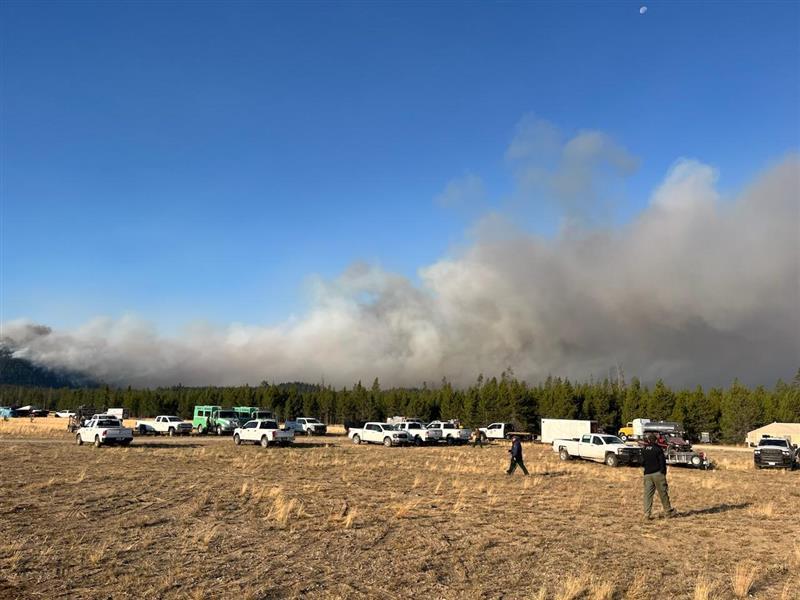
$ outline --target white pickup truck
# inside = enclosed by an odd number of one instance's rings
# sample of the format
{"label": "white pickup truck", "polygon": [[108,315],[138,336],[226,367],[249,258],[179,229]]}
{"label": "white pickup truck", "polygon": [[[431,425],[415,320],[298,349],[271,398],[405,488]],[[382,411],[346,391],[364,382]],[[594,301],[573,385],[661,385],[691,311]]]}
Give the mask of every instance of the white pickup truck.
{"label": "white pickup truck", "polygon": [[493,439],[506,439],[510,437],[511,433],[515,431],[514,424],[497,422],[489,425],[487,427],[479,428],[480,433],[482,440]]}
{"label": "white pickup truck", "polygon": [[286,429],[290,429],[297,433],[304,433],[307,435],[324,435],[327,433],[327,429],[326,425],[315,418],[305,417],[301,417],[294,420],[286,420],[285,425]]}
{"label": "white pickup truck", "polygon": [[242,426],[234,429],[233,440],[236,445],[240,445],[243,442],[251,442],[256,444],[260,443],[264,448],[273,445],[285,446],[294,442],[294,432],[290,430],[281,430],[278,425],[277,421],[268,419],[257,419],[249,421]]}
{"label": "white pickup truck", "polygon": [[410,442],[417,445],[437,443],[442,439],[442,432],[438,429],[428,429],[420,421],[406,421],[394,425],[400,431],[405,431],[409,436]]}
{"label": "white pickup truck", "polygon": [[164,415],[158,415],[155,419],[145,420],[137,420],[134,428],[140,435],[153,434],[165,434],[170,436],[181,435],[189,435],[192,431],[192,424],[176,416]]}
{"label": "white pickup truck", "polygon": [[387,447],[403,445],[410,443],[409,433],[398,430],[396,425],[386,423],[372,422],[367,422],[363,428],[350,428],[348,432],[348,436],[355,444],[359,444],[363,441],[369,443],[381,443]]}
{"label": "white pickup truck", "polygon": [[79,446],[85,443],[93,443],[98,448],[102,445],[110,445],[117,444],[125,446],[129,445],[133,440],[133,434],[132,429],[123,426],[119,420],[107,415],[96,415],[76,431],[76,441]]}
{"label": "white pickup truck", "polygon": [[460,428],[455,422],[449,421],[433,421],[427,425],[427,429],[439,430],[441,433],[441,439],[449,444],[465,444],[469,442],[472,433],[470,429],[466,428]]}
{"label": "white pickup truck", "polygon": [[617,436],[602,434],[584,434],[578,439],[557,439],[553,441],[553,451],[559,455],[562,460],[569,460],[573,458],[579,458],[603,462],[609,466],[614,467],[621,465],[640,464],[642,459],[641,448],[627,445]]}

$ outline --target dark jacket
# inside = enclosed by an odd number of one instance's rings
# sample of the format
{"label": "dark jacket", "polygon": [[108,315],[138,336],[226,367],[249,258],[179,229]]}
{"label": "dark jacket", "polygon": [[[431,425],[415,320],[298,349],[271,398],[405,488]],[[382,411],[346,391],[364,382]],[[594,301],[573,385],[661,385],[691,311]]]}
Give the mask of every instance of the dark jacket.
{"label": "dark jacket", "polygon": [[512,441],[511,449],[508,451],[511,453],[511,457],[518,462],[522,462],[522,447],[521,443],[519,439]]}
{"label": "dark jacket", "polygon": [[645,475],[659,472],[666,475],[667,469],[666,459],[663,450],[657,445],[646,445],[642,451],[642,462]]}

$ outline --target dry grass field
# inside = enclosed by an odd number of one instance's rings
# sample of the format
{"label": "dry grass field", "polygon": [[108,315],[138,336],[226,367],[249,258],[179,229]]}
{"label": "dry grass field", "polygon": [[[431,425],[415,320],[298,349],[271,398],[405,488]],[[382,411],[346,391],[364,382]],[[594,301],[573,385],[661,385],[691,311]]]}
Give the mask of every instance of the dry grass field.
{"label": "dry grass field", "polygon": [[505,476],[508,446],[499,442],[487,447],[388,448],[352,444],[342,436],[302,439],[292,448],[235,447],[229,437],[137,438],[129,449],[76,447],[59,419],[0,422],[0,597],[5,598],[470,598],[595,599],[752,598],[797,600],[800,594],[800,472],[754,471],[749,453],[713,449],[710,453],[718,468],[710,472],[671,469],[671,492],[679,517],[643,522],[641,518],[641,471],[574,461],[563,463],[544,446],[524,446],[531,477]]}

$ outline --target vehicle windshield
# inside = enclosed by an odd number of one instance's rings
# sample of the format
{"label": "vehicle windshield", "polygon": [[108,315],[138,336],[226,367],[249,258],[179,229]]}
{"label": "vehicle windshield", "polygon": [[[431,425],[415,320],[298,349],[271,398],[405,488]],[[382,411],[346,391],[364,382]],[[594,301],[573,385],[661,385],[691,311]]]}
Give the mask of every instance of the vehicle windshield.
{"label": "vehicle windshield", "polygon": [[172,422],[180,422],[181,420],[180,418],[176,417],[172,416],[174,417],[167,417],[167,421]]}
{"label": "vehicle windshield", "polygon": [[781,439],[762,439],[759,444],[761,446],[769,446],[788,447],[788,441]]}
{"label": "vehicle windshield", "polygon": [[233,411],[228,410],[224,411],[219,411],[217,415],[218,418],[231,419],[235,419],[238,415]]}
{"label": "vehicle windshield", "polygon": [[623,444],[622,440],[616,436],[606,435],[602,436],[600,436],[606,445],[607,444]]}
{"label": "vehicle windshield", "polygon": [[261,427],[261,428],[272,429],[277,429],[279,428],[277,422],[273,421],[263,421]]}
{"label": "vehicle windshield", "polygon": [[408,429],[422,429],[422,428],[421,424],[417,423],[408,423],[407,426]]}

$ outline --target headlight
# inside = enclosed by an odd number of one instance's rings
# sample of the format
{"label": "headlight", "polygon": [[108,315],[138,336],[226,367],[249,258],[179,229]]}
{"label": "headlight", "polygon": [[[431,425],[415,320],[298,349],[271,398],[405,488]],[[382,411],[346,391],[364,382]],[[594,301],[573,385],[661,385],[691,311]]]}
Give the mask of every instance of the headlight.
{"label": "headlight", "polygon": [[758,449],[757,448],[754,452],[754,454],[760,454],[761,451]]}

